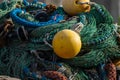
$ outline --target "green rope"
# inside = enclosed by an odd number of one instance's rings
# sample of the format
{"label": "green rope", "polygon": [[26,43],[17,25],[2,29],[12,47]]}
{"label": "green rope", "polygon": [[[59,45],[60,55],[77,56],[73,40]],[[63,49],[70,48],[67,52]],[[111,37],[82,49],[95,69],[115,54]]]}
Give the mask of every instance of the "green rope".
{"label": "green rope", "polygon": [[11,46],[10,46],[8,47],[2,48],[0,51],[1,55],[0,53],[0,63],[1,63],[0,67],[1,67],[0,71],[0,75],[4,75],[3,74],[12,76],[19,77],[22,72],[23,68],[27,66],[30,66],[31,63],[34,62],[34,58],[26,51],[22,48],[22,49],[18,46],[13,46],[15,47]]}
{"label": "green rope", "polygon": [[[100,44],[96,45],[98,44],[94,45],[92,45],[85,47],[83,47],[83,50],[90,51],[87,53],[88,52],[84,53],[86,52],[81,53],[83,52],[78,53],[81,55],[79,56],[78,54],[78,56],[74,58],[69,60],[65,60],[66,62],[67,63],[73,66],[86,67],[87,68],[91,67],[96,66],[100,63],[106,60],[108,57],[105,56],[107,56],[112,57],[112,56],[117,54],[116,53],[115,49],[113,52],[112,47],[113,48],[117,47],[116,38],[115,38],[112,36]],[[109,55],[110,54],[109,50],[107,50],[107,47],[111,49],[112,50],[111,52],[114,53],[115,53],[115,54]],[[83,54],[85,55],[82,55]]]}
{"label": "green rope", "polygon": [[66,60],[65,61],[64,59],[65,63],[72,65],[71,66],[81,67],[88,68],[96,66],[100,63],[104,61],[105,61],[105,53],[102,52],[104,51],[97,49],[96,50],[92,50],[88,53],[85,54],[81,56],[76,57],[72,59]]}
{"label": "green rope", "polygon": [[102,5],[96,4],[92,7],[92,11],[91,9],[90,13],[93,14],[96,19],[96,21],[97,25],[101,23],[106,23],[110,24],[113,23],[113,18],[106,8]]}
{"label": "green rope", "polygon": [[1,15],[0,13],[0,19],[10,12],[17,7],[14,5],[16,5],[18,1],[22,1],[20,0],[14,0],[8,1],[7,0],[3,1],[0,5],[0,11]]}
{"label": "green rope", "polygon": [[[99,64],[106,61],[110,58],[112,59],[119,58],[120,56],[120,50],[118,45],[117,44],[115,33],[115,27],[112,22],[113,22],[113,18],[112,17],[109,13],[103,6],[97,4],[95,5],[94,5],[89,13],[81,13],[77,15],[78,16],[74,18],[70,18],[64,22],[59,23],[46,26],[37,28],[30,32],[29,37],[30,41],[26,41],[24,42],[17,40],[19,39],[13,38],[6,47],[0,48],[0,75],[8,75],[16,77],[20,77],[20,75],[23,75],[23,71],[24,67],[26,67],[31,68],[31,64],[37,62],[39,65],[39,67],[44,67],[44,69],[49,70],[48,67],[49,66],[54,69],[52,65],[56,62],[62,62],[65,67],[67,68],[65,72],[64,71],[65,76],[69,77],[74,74],[75,70],[77,73],[74,77],[74,80],[89,80],[89,78],[87,74],[85,74],[84,70],[81,69],[96,67]],[[53,49],[46,44],[45,44],[44,40],[45,40],[51,44],[53,38],[56,33],[64,29],[73,29],[74,25],[78,23],[82,23],[83,25],[83,27],[81,31],[79,31],[79,35],[81,36],[82,44],[82,49],[77,56],[71,59],[66,60],[59,58],[59,59],[55,61],[51,60],[52,55],[54,54]],[[1,18],[8,13],[13,9],[14,9],[13,4],[17,4],[17,2],[15,1],[11,2],[11,4],[2,3],[0,6],[0,9],[5,10],[1,12],[0,18]],[[39,54],[38,55],[39,57],[48,61],[48,63],[46,63],[43,61],[36,59],[37,58],[28,51],[32,51],[30,50],[38,50],[42,52]],[[19,14],[20,17],[30,21],[34,21],[34,17],[32,15],[28,14]],[[58,9],[58,13],[62,14],[62,15],[66,16],[64,10],[62,9]],[[17,27],[18,27],[16,23],[15,24],[15,31]],[[1,5],[5,5],[4,9],[3,7],[2,9]],[[6,7],[9,6],[10,6],[10,8]],[[26,6],[22,7],[23,8]],[[23,24],[19,25],[20,26]],[[46,58],[47,56],[47,60]],[[50,63],[49,61],[50,59]]]}
{"label": "green rope", "polygon": [[[96,21],[94,17],[92,14],[89,14],[89,13],[84,13],[79,15],[79,20],[80,22],[86,23],[84,24],[85,26],[83,27],[83,29],[81,30],[81,32],[79,32],[81,37],[81,36],[82,42],[84,46],[84,43],[86,43],[88,41],[88,37],[89,37],[89,39],[91,40],[92,37],[97,30],[97,28],[96,28]],[[84,19],[84,18],[86,18]],[[83,20],[85,20],[83,21]]]}
{"label": "green rope", "polygon": [[[114,30],[115,26],[112,24],[104,24],[108,22],[103,23],[102,21],[103,21],[104,17],[106,16],[109,18],[105,18],[108,19],[112,20],[109,16],[109,14],[106,15],[102,17],[102,19],[98,21],[102,22],[102,23],[98,24],[96,24],[96,19],[97,19],[96,17],[98,16],[98,19],[101,15],[97,15],[97,16],[93,14],[92,13],[93,11],[92,11],[89,13],[83,13],[79,14],[79,17],[78,22],[82,22],[85,25],[81,31],[80,34],[82,41],[83,45],[83,49],[86,50],[91,50],[87,53],[78,53],[81,54],[86,54],[84,55],[70,59],[70,61],[65,61],[68,63],[73,65],[71,66],[74,66],[89,67],[96,66],[103,61],[107,60],[106,59],[106,56],[104,52],[104,50],[101,50],[104,48],[108,46],[111,47],[116,47],[116,43],[115,43],[116,41],[114,37],[113,38]],[[55,34],[59,31],[68,28],[66,29],[71,29],[73,24],[77,23],[75,18],[74,20],[63,22],[65,23],[60,23],[47,26],[38,28],[32,31],[30,35],[30,38],[32,42],[37,43],[35,42],[42,44],[40,43],[44,43],[43,41],[45,38],[48,42],[52,43],[51,42]],[[104,7],[101,7],[99,8],[104,10]],[[95,9],[94,13],[96,11],[96,14],[98,11],[96,10]],[[111,22],[113,21],[109,21],[109,23]],[[93,43],[94,45],[91,44]],[[46,36],[47,35],[49,36]]]}
{"label": "green rope", "polygon": [[[66,23],[60,23],[47,26],[36,28],[38,29],[33,30],[30,34],[30,38],[32,42],[37,43],[43,43],[43,39],[45,39],[49,42],[51,42],[55,34],[59,31],[65,29],[70,29],[70,27],[74,25],[76,23],[77,23],[76,19],[75,18],[69,21],[64,22]],[[69,24],[69,25],[68,26],[68,24]]]}

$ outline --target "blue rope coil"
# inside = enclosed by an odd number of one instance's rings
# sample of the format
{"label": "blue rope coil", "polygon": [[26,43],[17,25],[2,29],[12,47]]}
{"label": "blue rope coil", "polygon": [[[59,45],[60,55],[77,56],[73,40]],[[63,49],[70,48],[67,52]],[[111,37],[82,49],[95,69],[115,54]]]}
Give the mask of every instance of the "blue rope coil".
{"label": "blue rope coil", "polygon": [[50,15],[50,20],[49,20],[46,22],[36,22],[28,21],[19,17],[18,14],[22,13],[22,12],[26,13],[22,10],[17,8],[18,9],[14,9],[13,12],[12,10],[10,15],[12,19],[12,20],[19,24],[22,24],[23,26],[35,28],[37,27],[46,26],[52,24],[58,23],[62,20],[64,20],[64,16],[59,14],[55,14],[51,16]]}

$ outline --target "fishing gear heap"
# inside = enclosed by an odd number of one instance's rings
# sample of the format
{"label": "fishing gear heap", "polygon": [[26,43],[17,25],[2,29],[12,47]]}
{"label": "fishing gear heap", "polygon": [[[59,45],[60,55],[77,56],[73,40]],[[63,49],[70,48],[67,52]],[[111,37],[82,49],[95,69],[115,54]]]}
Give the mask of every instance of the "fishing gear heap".
{"label": "fishing gear heap", "polygon": [[103,5],[98,4],[94,2],[90,2],[89,0],[62,0],[62,6],[57,7],[53,4],[48,4],[40,2],[36,0],[29,2],[26,0],[4,0],[0,5],[0,75],[5,75],[18,78],[22,80],[117,80],[120,74],[120,35],[120,29],[119,25],[113,23],[113,18]]}

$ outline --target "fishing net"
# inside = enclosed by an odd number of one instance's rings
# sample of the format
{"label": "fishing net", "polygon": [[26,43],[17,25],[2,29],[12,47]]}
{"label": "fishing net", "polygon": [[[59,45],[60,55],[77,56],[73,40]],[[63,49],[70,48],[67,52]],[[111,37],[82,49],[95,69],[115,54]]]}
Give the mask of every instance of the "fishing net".
{"label": "fishing net", "polygon": [[[120,56],[120,51],[118,43],[116,34],[117,32],[117,27],[113,22],[113,18],[105,8],[105,7],[99,4],[96,4],[92,5],[91,11],[89,12],[84,13],[84,12],[72,17],[70,16],[66,13],[65,12],[62,7],[55,8],[54,6],[50,6],[50,5],[46,7],[46,4],[34,1],[31,3],[29,3],[25,0],[23,0],[23,2],[19,0],[12,0],[10,1],[3,1],[0,5],[0,10],[2,11],[0,15],[0,21],[2,25],[0,25],[0,42],[1,40],[0,47],[0,75],[6,75],[14,77],[20,78],[23,80],[27,79],[40,80],[51,80],[49,79],[58,80],[68,80],[66,79],[73,80],[103,80],[101,76],[103,71],[105,73],[105,69],[101,69],[100,65],[100,64],[105,65],[110,61],[108,60],[113,60],[119,58]],[[54,35],[58,32],[65,29],[69,29],[74,30],[81,36],[82,44],[82,48],[78,55],[75,57],[71,59],[61,59],[60,57],[56,56],[51,46]],[[43,20],[43,22],[39,20],[37,20],[34,16],[38,15],[37,13],[44,15],[45,15],[44,17],[46,21]],[[14,25],[13,24],[11,28],[11,23],[8,24],[9,20],[6,24],[4,21],[10,18]],[[107,75],[103,74],[105,76],[104,79],[107,80]],[[75,25],[78,25],[82,28],[79,28]],[[38,17],[42,19],[44,18],[40,16],[39,16]],[[45,16],[49,16],[48,20]],[[49,9],[49,11],[44,10],[45,9]],[[15,6],[17,3],[17,9]],[[18,8],[18,4],[19,6],[21,8]]]}

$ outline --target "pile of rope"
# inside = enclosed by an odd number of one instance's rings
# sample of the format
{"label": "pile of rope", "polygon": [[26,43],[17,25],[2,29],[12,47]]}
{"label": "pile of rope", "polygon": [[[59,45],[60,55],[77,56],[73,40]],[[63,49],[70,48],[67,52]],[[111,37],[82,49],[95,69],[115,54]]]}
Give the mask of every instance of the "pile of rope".
{"label": "pile of rope", "polygon": [[[92,7],[90,12],[82,13],[77,14],[79,15],[74,16],[70,16],[64,11],[62,7],[57,8],[53,5],[49,4],[50,5],[46,5],[46,4],[41,2],[37,2],[37,0],[33,0],[32,4],[26,1],[28,0],[13,0],[7,1],[8,0],[4,1],[0,4],[0,12],[2,12],[0,15],[0,70],[0,75],[6,75],[14,77],[20,78],[23,80],[31,79],[34,80],[89,80],[111,80],[111,78],[117,79],[116,78],[116,72],[114,64],[111,61],[120,57],[120,52],[119,45],[117,39],[119,35],[119,34],[116,35],[118,28],[118,26],[114,25],[112,16],[109,13],[105,8],[105,7],[99,4],[95,3],[90,6]],[[82,42],[82,49],[77,56],[71,59],[61,59],[60,57],[56,56],[51,46],[52,41],[55,34],[60,31],[65,29],[69,29],[74,30],[81,36]],[[113,74],[109,73],[111,72],[115,73]],[[4,4],[6,6],[3,8]]]}

